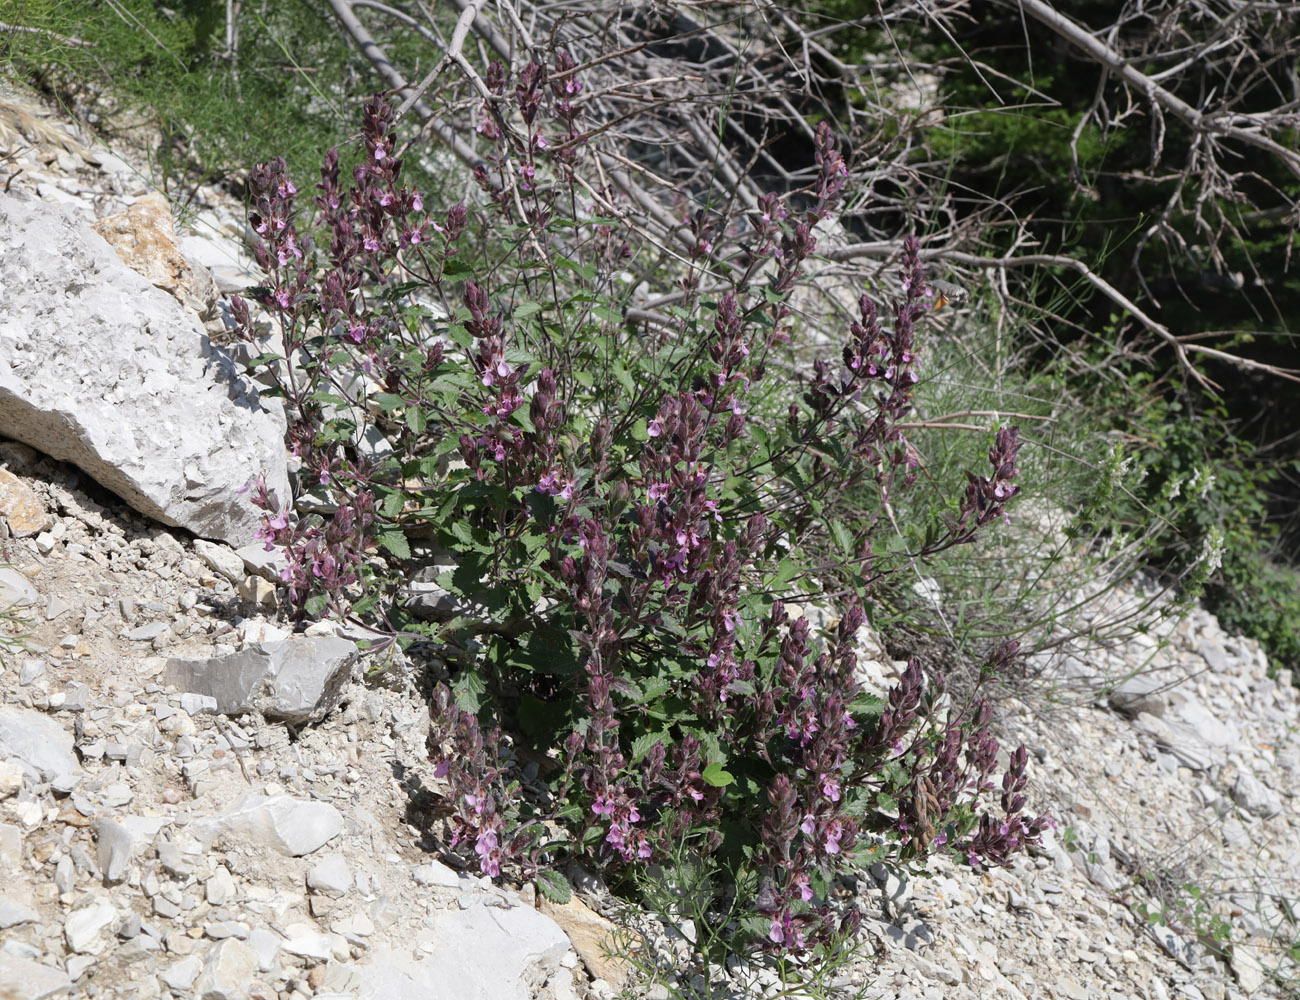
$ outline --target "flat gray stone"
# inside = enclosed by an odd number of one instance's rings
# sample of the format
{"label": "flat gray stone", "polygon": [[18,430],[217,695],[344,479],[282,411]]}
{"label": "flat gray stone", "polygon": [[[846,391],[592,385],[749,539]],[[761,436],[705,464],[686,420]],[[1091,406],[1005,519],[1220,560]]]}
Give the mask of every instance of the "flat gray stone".
{"label": "flat gray stone", "polygon": [[39,599],[39,593],[29,581],[17,571],[9,567],[0,567],[0,610],[16,607],[26,607],[34,605]]}
{"label": "flat gray stone", "polygon": [[189,991],[202,968],[202,959],[196,955],[189,955],[158,973],[158,977],[165,984],[172,989],[182,993]]}
{"label": "flat gray stone", "polygon": [[113,819],[105,818],[95,822],[97,857],[98,866],[106,881],[113,883],[120,882],[126,878],[127,871],[134,854],[134,846],[130,833]]}
{"label": "flat gray stone", "polygon": [[1211,639],[1205,638],[1198,643],[1197,651],[1202,657],[1213,672],[1222,674],[1228,672],[1230,666],[1226,651],[1222,645]]}
{"label": "flat gray stone", "polygon": [[202,1000],[242,1000],[246,997],[254,975],[258,969],[258,956],[250,946],[235,938],[227,938],[214,945],[207,953],[201,971],[193,984],[193,995]]}
{"label": "flat gray stone", "polygon": [[219,713],[235,715],[256,711],[271,719],[281,719],[297,724],[320,721],[337,704],[350,675],[359,650],[353,642],[330,635],[253,643],[230,655],[197,660],[173,658],[168,661],[165,680],[183,691],[213,697]]}
{"label": "flat gray stone", "polygon": [[341,833],[343,826],[342,815],[329,803],[298,799],[288,795],[249,795],[238,801],[231,809],[216,815],[199,819],[191,823],[190,833],[202,842],[206,851],[218,837],[227,836],[269,847],[287,856],[301,856],[312,853]]}
{"label": "flat gray stone", "polygon": [[288,937],[281,942],[281,949],[285,952],[318,961],[328,961],[334,956],[335,948],[345,943],[341,936],[322,932],[311,925],[304,923],[293,923],[284,928]]}
{"label": "flat gray stone", "polygon": [[540,979],[539,966],[548,974],[556,970],[571,944],[556,922],[523,903],[507,908],[476,903],[465,910],[438,910],[427,920],[436,949],[426,958],[414,961],[410,951],[378,947],[370,954],[371,964],[358,967],[361,974],[359,1000],[531,1000],[530,979]]}
{"label": "flat gray stone", "polygon": [[105,932],[121,915],[109,902],[101,901],[81,908],[69,914],[64,924],[64,936],[69,950],[76,953],[97,955],[103,950],[107,943]]}
{"label": "flat gray stone", "polygon": [[193,544],[194,550],[202,562],[215,572],[233,584],[239,584],[244,578],[244,561],[236,552],[229,547],[202,539],[196,539]]}
{"label": "flat gray stone", "polygon": [[73,988],[73,981],[64,973],[49,966],[12,955],[0,949],[0,996],[8,1000],[42,1000],[49,997],[69,995]]}
{"label": "flat gray stone", "polygon": [[236,897],[237,887],[228,868],[223,865],[218,865],[213,874],[208,880],[205,886],[205,898],[211,906],[223,906]]}
{"label": "flat gray stone", "polygon": [[9,874],[10,870],[15,870],[22,864],[22,847],[23,839],[21,830],[18,826],[11,824],[0,824],[0,874]]}
{"label": "flat gray stone", "polygon": [[277,400],[261,400],[252,382],[240,375],[230,357],[210,344],[197,319],[168,294],[125,265],[107,243],[73,210],[26,197],[0,194],[0,424],[0,433],[77,467],[148,517],[235,545],[252,543],[262,520],[246,484],[260,474],[281,502],[289,502],[283,411]]}
{"label": "flat gray stone", "polygon": [[1163,716],[1168,706],[1164,693],[1167,684],[1151,676],[1137,675],[1125,680],[1112,691],[1108,699],[1109,706],[1117,711],[1136,716],[1141,712],[1158,718]]}
{"label": "flat gray stone", "polygon": [[108,817],[98,819],[94,825],[96,840],[98,866],[104,878],[113,884],[125,880],[131,862],[151,845],[168,821],[165,817],[128,816],[115,819]]}
{"label": "flat gray stone", "polygon": [[445,865],[437,861],[433,861],[417,867],[412,871],[412,878],[420,886],[441,886],[455,888],[462,888],[462,877]]}
{"label": "flat gray stone", "polygon": [[275,967],[282,939],[275,933],[264,927],[256,927],[251,930],[248,942],[258,956],[259,970],[263,972],[269,971]]}
{"label": "flat gray stone", "polygon": [[58,722],[40,713],[26,709],[0,705],[0,758],[15,757],[23,763],[29,774],[39,781],[47,781],[59,775],[80,770],[79,762],[73,752],[73,735]]}
{"label": "flat gray stone", "polygon": [[1175,713],[1192,731],[1199,740],[1212,747],[1226,748],[1234,746],[1240,742],[1240,736],[1235,724],[1221,721],[1201,703],[1196,701],[1189,701],[1175,708]]}
{"label": "flat gray stone", "polygon": [[353,878],[345,860],[341,855],[336,854],[324,858],[308,872],[306,880],[309,889],[336,898],[343,896],[353,886]]}
{"label": "flat gray stone", "polygon": [[274,546],[268,551],[264,542],[257,542],[237,549],[236,553],[241,559],[247,573],[255,575],[274,583],[281,582],[281,573],[289,564],[284,548]]}
{"label": "flat gray stone", "polygon": [[28,905],[6,896],[0,896],[0,930],[7,929],[21,924],[35,922],[39,917],[38,913]]}
{"label": "flat gray stone", "polygon": [[1277,796],[1248,772],[1242,770],[1237,776],[1231,791],[1233,802],[1251,814],[1268,819],[1281,813],[1283,807]]}
{"label": "flat gray stone", "polygon": [[129,631],[127,637],[132,641],[151,641],[157,638],[169,629],[169,625],[164,622],[152,622],[137,627]]}

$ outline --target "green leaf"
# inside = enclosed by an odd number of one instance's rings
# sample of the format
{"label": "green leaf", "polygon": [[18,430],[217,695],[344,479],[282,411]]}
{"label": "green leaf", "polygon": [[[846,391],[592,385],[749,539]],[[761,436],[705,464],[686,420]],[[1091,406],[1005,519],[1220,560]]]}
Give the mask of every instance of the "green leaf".
{"label": "green leaf", "polygon": [[382,392],[374,394],[371,398],[385,413],[389,413],[394,410],[406,405],[406,401],[403,397],[391,393]]}
{"label": "green leaf", "polygon": [[474,338],[465,328],[462,324],[456,323],[447,327],[446,332],[449,337],[459,345],[467,350],[473,350]]}
{"label": "green leaf", "polygon": [[471,265],[460,259],[455,257],[444,260],[442,268],[442,272],[445,277],[449,277],[456,278],[473,274],[475,270]]}
{"label": "green leaf", "polygon": [[394,491],[387,494],[381,506],[381,511],[384,517],[390,519],[396,518],[401,512],[405,504],[405,497],[401,492]]}
{"label": "green leaf", "polygon": [[783,557],[774,576],[765,581],[765,586],[769,589],[778,589],[782,587],[795,577],[798,571],[796,566],[789,557]]}
{"label": "green leaf", "polygon": [[560,905],[568,904],[572,896],[571,887],[562,873],[554,871],[539,872],[536,879],[536,889],[550,901]]}
{"label": "green leaf", "polygon": [[400,559],[409,559],[411,555],[409,543],[403,531],[396,527],[388,527],[380,530],[377,534],[378,541],[390,554]]}
{"label": "green leaf", "polygon": [[535,301],[528,301],[521,304],[514,309],[512,313],[512,319],[519,320],[538,313],[542,308],[541,304]]}
{"label": "green leaf", "polygon": [[672,740],[668,730],[664,729],[660,731],[654,731],[646,733],[634,740],[631,749],[632,763],[641,762],[657,744],[662,743],[667,747],[672,745]]}
{"label": "green leaf", "polygon": [[837,520],[831,520],[828,525],[831,535],[840,553],[851,554],[853,547],[852,535],[844,524]]}
{"label": "green leaf", "polygon": [[487,687],[485,679],[475,669],[466,669],[457,677],[453,686],[453,692],[457,706],[463,711],[476,715],[482,706]]}
{"label": "green leaf", "polygon": [[724,787],[730,784],[735,780],[733,775],[725,770],[721,762],[714,761],[705,768],[701,776],[706,783],[714,787]]}
{"label": "green leaf", "polygon": [[405,421],[408,427],[416,434],[422,434],[425,430],[427,418],[425,412],[417,406],[412,406],[405,411]]}
{"label": "green leaf", "polygon": [[611,366],[612,371],[616,379],[629,395],[635,397],[637,392],[637,388],[626,366],[621,360],[615,359]]}

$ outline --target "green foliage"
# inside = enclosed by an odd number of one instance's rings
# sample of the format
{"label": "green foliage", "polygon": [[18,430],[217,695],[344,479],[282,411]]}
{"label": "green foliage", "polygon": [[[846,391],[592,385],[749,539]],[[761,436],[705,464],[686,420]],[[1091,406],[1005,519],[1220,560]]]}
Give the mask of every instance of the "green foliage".
{"label": "green foliage", "polygon": [[[1127,406],[1114,405],[1114,426],[1130,443],[1128,454],[1136,485],[1132,496],[1121,499],[1114,510],[1119,520],[1131,525],[1154,514],[1171,528],[1149,552],[1150,563],[1176,579],[1184,576],[1183,597],[1190,600],[1200,597],[1226,628],[1259,640],[1277,668],[1295,668],[1300,660],[1300,572],[1268,558],[1280,533],[1269,517],[1270,486],[1278,480],[1282,471],[1233,434],[1223,403],[1204,397],[1193,407],[1181,399],[1148,395],[1144,406],[1133,408],[1142,381],[1135,377],[1123,394]],[[1203,558],[1208,549],[1220,552],[1221,564]]]}
{"label": "green foliage", "polygon": [[1294,680],[1300,665],[1300,572],[1293,566],[1271,561],[1264,552],[1256,551],[1233,551],[1229,549],[1225,553],[1220,575],[1208,583],[1205,590],[1205,601],[1225,629],[1258,639],[1276,669],[1290,669]]}
{"label": "green foliage", "polygon": [[572,897],[572,890],[567,880],[563,874],[557,871],[546,871],[537,873],[536,886],[539,892],[550,901],[560,905],[567,904]]}
{"label": "green foliage", "polygon": [[[774,266],[765,283],[702,289],[706,252],[727,230],[703,213],[690,219],[696,245],[675,280],[684,293],[663,321],[645,328],[624,322],[633,274],[656,249],[633,245],[638,235],[580,209],[570,157],[544,155],[551,142],[527,140],[478,176],[493,205],[475,215],[506,252],[476,261],[463,240],[470,214],[461,204],[430,217],[393,155],[392,109],[378,97],[364,108],[362,164],[345,186],[337,155],[328,155],[319,190],[324,234],[300,230],[283,161],[258,166],[249,180],[268,308],[286,360],[267,366],[283,394],[304,477],[322,486],[336,512],[297,523],[262,489],[269,539],[286,547],[291,602],[310,612],[313,598],[352,612],[365,585],[398,642],[420,635],[442,646],[452,676],[435,690],[429,749],[453,804],[456,838],[490,876],[512,861],[530,873],[568,853],[617,873],[658,858],[682,840],[761,880],[763,940],[796,951],[831,939],[852,925],[832,893],[838,872],[861,861],[918,857],[943,844],[972,864],[1000,864],[1039,836],[1045,820],[1021,815],[1027,753],[1013,752],[996,822],[980,806],[998,758],[982,702],[941,702],[918,661],[910,663],[887,705],[859,691],[854,669],[864,599],[887,578],[998,525],[1017,489],[1018,430],[1002,427],[981,459],[993,472],[940,485],[913,538],[895,538],[888,510],[907,506],[918,463],[898,425],[912,407],[918,344],[932,312],[916,240],[907,239],[889,326],[866,299],[831,362],[818,360],[806,384],[788,375],[800,363],[787,305],[815,243],[811,223],[828,213],[846,174],[828,128],[817,131],[820,200],[810,213],[791,213],[772,195],[752,237]],[[453,617],[431,625],[412,620],[400,586],[436,554]],[[501,750],[518,739],[558,763],[543,792],[527,796]],[[392,441],[392,454],[367,457],[351,446],[363,414]],[[534,126],[542,68],[523,69],[514,92],[524,121]],[[818,602],[837,618],[819,633],[783,602]],[[242,335],[255,340],[255,320],[246,302],[232,302]],[[376,541],[390,554],[386,568],[361,558]],[[558,86],[556,118],[570,106]]]}
{"label": "green foliage", "polygon": [[150,0],[124,0],[111,4],[82,0],[9,0],[2,20],[30,31],[0,33],[0,73],[12,73],[49,90],[83,115],[93,115],[98,129],[109,137],[134,129],[142,117],[163,139],[153,148],[155,181],[180,198],[197,182],[241,174],[273,148],[288,160],[291,174],[309,188],[324,150],[345,141],[358,97],[370,93],[362,59],[353,52],[326,7],[304,0],[258,0],[239,5],[237,54],[230,56],[226,43],[226,4],[221,0],[188,0],[165,7]]}
{"label": "green foliage", "polygon": [[[692,850],[688,844],[679,844],[664,861],[635,872],[636,894],[642,906],[668,926],[692,928],[695,937],[679,939],[677,960],[669,960],[628,928],[644,923],[639,914],[628,912],[624,925],[613,937],[611,952],[631,965],[639,975],[635,995],[642,996],[655,985],[665,989],[670,1000],[702,1000],[734,996],[738,987],[746,996],[771,993],[760,973],[768,972],[780,986],[777,996],[803,997],[809,1000],[854,1000],[866,994],[871,981],[854,984],[846,973],[858,957],[852,935],[836,935],[803,957],[767,956],[753,950],[752,941],[768,933],[765,924],[753,915],[760,884],[749,871],[729,868]],[[716,972],[725,965],[730,977],[722,981]]]}

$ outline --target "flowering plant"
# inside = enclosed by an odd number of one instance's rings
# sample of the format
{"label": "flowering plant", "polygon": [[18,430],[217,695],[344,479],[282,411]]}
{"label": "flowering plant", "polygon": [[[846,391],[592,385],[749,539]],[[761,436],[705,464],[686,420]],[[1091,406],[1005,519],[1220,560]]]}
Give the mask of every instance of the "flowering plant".
{"label": "flowering plant", "polygon": [[[578,180],[591,150],[575,100],[582,82],[563,52],[550,68],[531,62],[514,77],[494,63],[478,131],[490,148],[475,173],[483,206],[435,212],[402,183],[390,107],[378,97],[363,110],[361,154],[345,186],[338,154],[328,154],[316,198],[320,243],[298,227],[294,187],[277,161],[251,176],[258,261],[268,276],[261,300],[281,338],[282,353],[264,358],[289,406],[289,440],[306,482],[329,496],[329,513],[293,521],[285,501],[260,492],[267,542],[286,547],[288,597],[305,614],[351,610],[404,642],[421,635],[440,644],[449,673],[433,694],[429,751],[452,825],[451,844],[493,877],[510,865],[532,873],[565,852],[617,869],[662,859],[683,841],[749,867],[761,880],[753,931],[773,948],[800,950],[850,928],[856,916],[833,905],[833,879],[852,864],[954,848],[974,865],[999,864],[1038,835],[1044,821],[1023,816],[1025,752],[1013,754],[997,817],[977,813],[997,762],[987,703],[956,705],[914,659],[885,702],[861,692],[854,667],[874,587],[901,564],[966,542],[1003,517],[1016,489],[1017,429],[998,431],[986,476],[976,475],[917,552],[900,553],[882,537],[880,517],[915,481],[917,460],[900,427],[920,376],[915,341],[933,299],[914,239],[906,240],[887,320],[877,299],[863,294],[837,360],[817,359],[805,376],[776,375],[799,366],[799,325],[789,300],[818,244],[813,228],[836,209],[848,173],[828,125],[816,130],[817,176],[799,210],[772,194],[740,221],[692,211],[683,217],[672,310],[638,325],[625,321],[640,235],[593,209],[611,199]],[[478,613],[425,624],[403,605],[399,583],[440,552],[453,556],[437,583]],[[821,635],[787,601],[826,600],[833,578],[840,619]],[[875,514],[849,526],[835,512],[845,494],[873,496]],[[506,254],[473,254],[474,229],[504,241]],[[366,423],[387,435],[388,451],[363,448]],[[254,337],[253,312],[236,300],[240,330]],[[744,239],[745,268],[719,268]],[[810,551],[834,553],[815,565],[800,563]],[[383,547],[390,577],[370,553]]]}

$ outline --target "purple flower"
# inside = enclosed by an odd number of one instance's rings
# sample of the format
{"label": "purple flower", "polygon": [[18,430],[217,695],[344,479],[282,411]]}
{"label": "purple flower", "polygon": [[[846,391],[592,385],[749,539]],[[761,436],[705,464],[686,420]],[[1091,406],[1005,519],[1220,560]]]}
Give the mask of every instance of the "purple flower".
{"label": "purple flower", "polygon": [[657,418],[647,424],[647,435],[652,438],[660,436],[663,432],[662,422]]}

